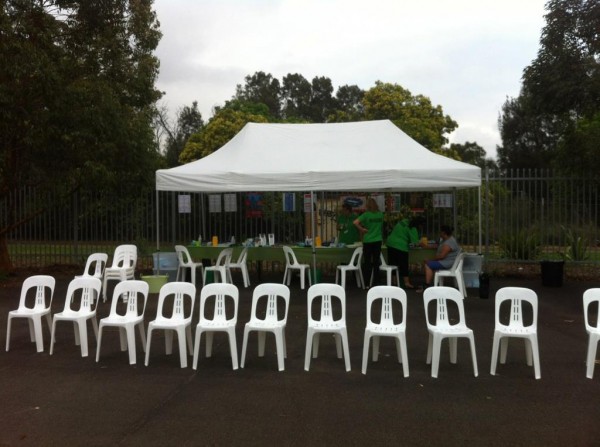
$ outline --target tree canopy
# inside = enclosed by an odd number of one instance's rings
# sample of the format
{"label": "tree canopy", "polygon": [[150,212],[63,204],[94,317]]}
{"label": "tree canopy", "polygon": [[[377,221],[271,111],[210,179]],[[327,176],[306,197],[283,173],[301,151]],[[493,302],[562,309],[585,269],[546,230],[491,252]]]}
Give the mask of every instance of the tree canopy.
{"label": "tree canopy", "polygon": [[509,98],[504,104],[499,122],[503,146],[498,149],[500,167],[507,168],[554,167],[575,172],[597,171],[600,165],[592,139],[597,133],[594,129],[600,118],[600,8],[600,4],[595,0],[550,0],[546,6],[547,13],[537,56],[524,71],[519,98]]}
{"label": "tree canopy", "polygon": [[180,157],[180,162],[188,162],[206,156],[223,145],[249,121],[262,122],[317,123],[389,119],[410,136],[429,149],[448,156],[452,156],[447,147],[448,135],[457,128],[457,123],[444,113],[440,105],[434,106],[429,98],[423,95],[412,95],[410,91],[396,84],[376,82],[375,86],[366,91],[355,85],[344,85],[339,87],[335,94],[332,80],[323,76],[315,76],[311,83],[299,73],[287,74],[280,82],[270,74],[258,72],[245,77],[246,85],[238,85],[234,97],[217,110],[206,127],[190,137]]}
{"label": "tree canopy", "polygon": [[[57,196],[65,198],[76,189],[97,188],[120,191],[120,198],[128,193],[121,182],[124,177],[137,186],[131,193],[152,184],[154,171],[159,165],[159,156],[152,129],[154,107],[161,94],[154,86],[158,72],[158,61],[153,54],[161,36],[151,0],[92,2],[80,0],[5,0],[0,11],[0,199],[25,186],[34,186],[39,190],[63,191]],[[28,215],[17,219],[9,211],[0,224],[0,268],[9,268],[5,243],[5,234],[53,203],[30,204]]]}

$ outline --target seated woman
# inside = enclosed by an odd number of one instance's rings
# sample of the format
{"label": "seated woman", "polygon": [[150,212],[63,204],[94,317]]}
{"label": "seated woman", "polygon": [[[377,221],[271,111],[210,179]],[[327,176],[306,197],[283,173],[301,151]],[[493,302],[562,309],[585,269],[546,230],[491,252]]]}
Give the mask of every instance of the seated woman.
{"label": "seated woman", "polygon": [[425,283],[424,288],[431,286],[434,277],[435,271],[440,270],[450,269],[461,249],[453,235],[453,228],[444,224],[440,228],[440,232],[441,242],[438,247],[435,257],[424,262],[425,270]]}

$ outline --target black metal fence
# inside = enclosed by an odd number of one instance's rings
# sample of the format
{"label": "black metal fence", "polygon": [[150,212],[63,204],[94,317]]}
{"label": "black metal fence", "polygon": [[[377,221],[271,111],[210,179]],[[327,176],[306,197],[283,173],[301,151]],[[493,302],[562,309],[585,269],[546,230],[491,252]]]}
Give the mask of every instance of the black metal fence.
{"label": "black metal fence", "polygon": [[[138,245],[142,267],[151,265],[152,252],[157,250],[157,238],[162,251],[172,251],[175,244],[187,244],[200,238],[205,241],[217,236],[220,241],[255,239],[259,234],[274,234],[276,243],[292,244],[312,236],[310,193],[287,193],[283,192],[216,194],[145,191],[134,199],[106,197],[101,193],[79,193],[57,207],[50,208],[8,234],[9,251],[15,267],[35,267],[56,264],[83,264],[88,254],[97,251],[112,253],[115,246],[125,242]],[[475,189],[428,192],[379,193],[375,195],[382,208],[386,209],[386,220],[390,228],[401,214],[418,213],[424,217],[423,235],[431,239],[437,238],[439,226],[444,223],[455,226],[457,239],[470,251],[482,251],[489,260],[515,260],[526,262],[547,258],[561,258],[577,262],[598,263],[600,256],[597,252],[599,202],[597,180],[590,178],[568,178],[546,170],[516,170],[507,172],[485,172],[480,191]],[[342,202],[351,197],[360,209],[368,194],[353,192],[315,192],[316,232],[325,242],[337,236],[336,217]],[[0,203],[0,224],[4,226],[25,216],[35,204],[52,199],[39,197],[36,190],[24,189]]]}

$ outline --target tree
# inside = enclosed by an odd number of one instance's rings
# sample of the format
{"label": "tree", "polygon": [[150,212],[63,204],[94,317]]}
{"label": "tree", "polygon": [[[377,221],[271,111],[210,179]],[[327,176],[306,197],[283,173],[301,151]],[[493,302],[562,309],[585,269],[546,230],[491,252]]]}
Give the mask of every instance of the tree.
{"label": "tree", "polygon": [[227,107],[218,110],[216,114],[211,118],[206,126],[198,132],[191,135],[186,144],[180,156],[181,163],[187,163],[209,155],[227,143],[249,122],[268,122],[267,118],[263,115],[250,113],[242,110]]}
{"label": "tree", "polygon": [[457,154],[459,159],[464,162],[481,167],[482,169],[487,168],[493,169],[497,167],[492,158],[486,158],[486,150],[475,142],[466,141],[466,142],[462,144],[452,143],[449,147],[449,152]]}
{"label": "tree", "polygon": [[281,91],[282,113],[282,118],[289,120],[307,120],[310,118],[311,108],[312,86],[301,74],[296,73],[286,75],[283,79]]}
{"label": "tree", "polygon": [[322,123],[326,122],[326,118],[335,110],[336,105],[335,100],[332,95],[334,89],[331,80],[326,77],[315,77],[312,81],[312,93],[310,103],[310,110],[309,119],[313,122],[318,123]]}
{"label": "tree", "polygon": [[597,172],[600,167],[599,157],[581,153],[583,147],[594,147],[594,140],[584,141],[588,137],[593,138],[595,132],[591,131],[600,107],[600,3],[596,0],[552,0],[547,3],[546,23],[543,29],[537,56],[524,71],[522,88],[518,98],[510,99],[504,104],[500,124],[503,147],[498,149],[500,167],[550,167],[577,172]]}
{"label": "tree", "polygon": [[402,130],[422,145],[433,151],[441,151],[443,146],[448,143],[447,135],[457,128],[458,124],[448,116],[444,114],[441,106],[433,106],[430,99],[422,95],[413,96],[410,91],[396,84],[378,82],[364,94],[363,102],[365,119],[371,120],[384,119],[389,119]]}
{"label": "tree", "polygon": [[198,102],[194,101],[191,107],[185,106],[178,111],[178,116],[176,124],[172,126],[166,116],[166,112],[159,113],[159,125],[164,129],[167,134],[165,148],[165,157],[168,168],[180,165],[179,157],[187,141],[192,134],[198,132],[203,128],[204,124],[201,114],[198,109]]}
{"label": "tree", "polygon": [[268,108],[270,115],[278,119],[281,115],[281,106],[280,102],[281,88],[279,80],[270,75],[260,71],[251,76],[249,75],[245,77],[245,86],[237,85],[234,99],[249,103],[260,103],[265,104]]}
{"label": "tree", "polygon": [[[5,0],[0,13],[0,158],[0,200],[5,201],[23,186],[34,186],[40,197],[49,197],[45,192],[53,191],[60,200],[66,200],[76,191],[83,188],[101,188],[106,191],[117,191],[119,200],[125,200],[128,192],[122,189],[123,175],[138,186],[130,192],[138,194],[141,187],[152,185],[154,171],[159,165],[158,149],[154,142],[152,127],[154,105],[160,96],[154,85],[158,72],[158,61],[152,54],[161,36],[150,0],[98,2],[57,0]],[[12,203],[0,222],[0,270],[12,271],[6,243],[8,233],[58,203],[43,200],[37,203],[28,203],[18,211]]]}
{"label": "tree", "polygon": [[336,109],[329,115],[328,120],[330,122],[339,122],[360,121],[364,115],[364,108],[362,102],[365,92],[356,85],[346,85],[338,87],[335,98]]}

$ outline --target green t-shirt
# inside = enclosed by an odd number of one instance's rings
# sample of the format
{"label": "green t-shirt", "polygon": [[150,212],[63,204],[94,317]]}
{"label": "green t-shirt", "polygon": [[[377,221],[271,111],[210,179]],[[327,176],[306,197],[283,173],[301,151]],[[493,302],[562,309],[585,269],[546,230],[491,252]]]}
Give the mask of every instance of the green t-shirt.
{"label": "green t-shirt", "polygon": [[364,226],[367,230],[363,237],[363,243],[368,243],[382,241],[382,231],[384,218],[384,214],[380,211],[374,212],[366,211],[357,218],[363,227]]}
{"label": "green t-shirt", "polygon": [[410,243],[417,243],[419,239],[417,229],[409,227],[409,223],[408,219],[403,219],[396,224],[387,239],[386,245],[401,251],[408,252]]}
{"label": "green t-shirt", "polygon": [[338,242],[343,243],[347,245],[355,243],[359,240],[359,234],[358,230],[354,224],[354,219],[355,221],[358,216],[352,212],[350,215],[346,215],[342,214],[338,215],[337,219],[339,230],[339,238]]}

